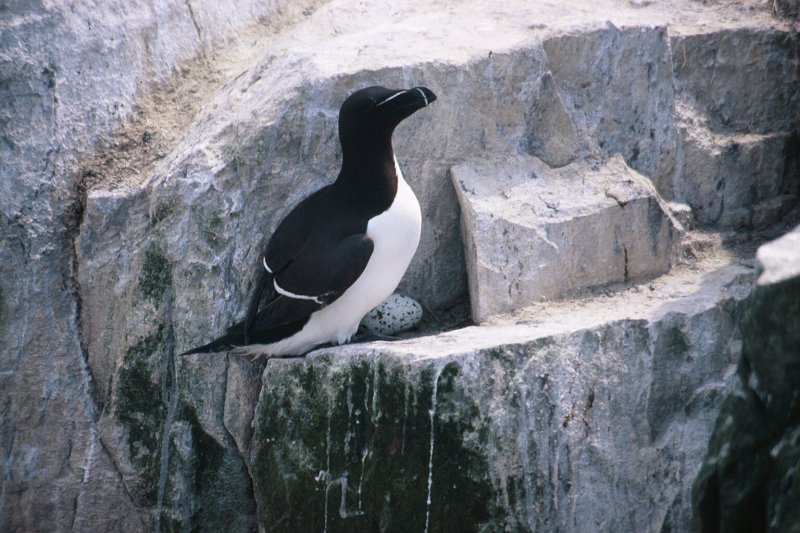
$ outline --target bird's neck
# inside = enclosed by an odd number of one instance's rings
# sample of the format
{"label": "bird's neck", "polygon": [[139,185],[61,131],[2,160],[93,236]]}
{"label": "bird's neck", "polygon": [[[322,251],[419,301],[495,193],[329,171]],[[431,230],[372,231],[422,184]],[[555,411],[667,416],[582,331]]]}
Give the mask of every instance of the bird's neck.
{"label": "bird's neck", "polygon": [[380,205],[386,208],[391,204],[397,191],[398,177],[396,173],[393,149],[390,138],[381,142],[360,143],[355,146],[343,146],[343,155],[342,168],[337,182],[343,190],[352,195],[356,199],[361,199],[371,204]]}

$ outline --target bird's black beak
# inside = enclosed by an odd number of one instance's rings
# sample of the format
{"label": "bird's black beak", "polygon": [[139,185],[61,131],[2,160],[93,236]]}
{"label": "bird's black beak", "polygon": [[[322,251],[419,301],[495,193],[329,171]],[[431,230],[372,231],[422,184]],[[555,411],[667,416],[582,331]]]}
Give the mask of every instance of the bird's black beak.
{"label": "bird's black beak", "polygon": [[398,91],[376,104],[376,108],[380,110],[388,115],[392,115],[401,119],[409,116],[416,111],[425,107],[437,99],[436,95],[429,89],[425,87],[415,87],[410,89]]}
{"label": "bird's black beak", "polygon": [[435,93],[426,87],[421,86],[410,89],[410,92],[418,94],[422,98],[424,103],[423,107],[428,105],[433,102],[437,99]]}

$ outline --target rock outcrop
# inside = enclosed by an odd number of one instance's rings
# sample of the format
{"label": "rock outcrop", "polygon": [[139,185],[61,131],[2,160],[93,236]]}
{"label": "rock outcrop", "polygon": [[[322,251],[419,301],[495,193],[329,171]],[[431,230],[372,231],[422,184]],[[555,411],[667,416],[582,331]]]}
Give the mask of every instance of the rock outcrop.
{"label": "rock outcrop", "polygon": [[792,83],[786,84],[783,80],[794,79],[799,53],[795,39],[781,32],[755,32],[744,29],[739,31],[711,32],[671,38],[671,47],[678,60],[673,62],[676,86],[676,114],[679,133],[676,198],[690,204],[699,223],[727,227],[760,228],[779,220],[796,205],[800,182],[800,139],[797,128],[800,105],[800,94]]}
{"label": "rock outcrop", "polygon": [[[571,304],[492,325],[467,328],[429,338],[316,351],[303,360],[270,361],[264,373],[262,392],[257,406],[252,452],[252,470],[261,525],[267,531],[442,531],[505,530],[640,531],[681,530],[690,519],[689,489],[726,389],[726,378],[742,347],[738,324],[752,279],[748,268],[729,266],[714,271],[670,278],[653,293],[644,285],[637,293],[585,302],[579,310]],[[628,314],[620,308],[623,301],[637,311]]]}
{"label": "rock outcrop", "polygon": [[743,322],[743,351],[737,367],[736,388],[723,404],[712,435],[708,451],[693,490],[696,530],[711,531],[754,532],[758,531],[785,532],[800,530],[800,513],[797,503],[800,499],[800,226],[792,232],[760,248],[757,255],[759,274],[754,292]]}
{"label": "rock outcrop", "polygon": [[[182,529],[357,530],[515,528],[523,530],[683,530],[691,523],[691,487],[741,353],[740,327],[754,272],[745,237],[719,230],[763,230],[798,206],[798,39],[784,20],[736,4],[576,2],[566,5],[475,0],[453,7],[445,2],[362,4],[348,0],[300,3],[236,1],[233,9],[194,0],[139,6],[115,2],[67,7],[53,5],[0,7],[0,469],[0,529],[137,531]],[[399,290],[423,302],[428,334],[410,340],[322,349],[301,360],[253,362],[226,355],[179,357],[175,353],[209,340],[242,315],[260,249],[277,223],[302,197],[334,178],[339,163],[335,112],[352,88],[377,83],[394,86],[429,85],[440,97],[431,113],[413,117],[397,131],[395,146],[404,173],[422,202],[423,242]],[[598,277],[562,276],[550,265],[548,284],[501,298],[467,267],[470,251],[463,248],[460,209],[450,177],[489,162],[499,171],[515,160],[538,166],[552,183],[577,168],[588,189],[550,185],[540,198],[520,193],[520,210],[560,191],[567,203],[586,191],[611,168],[617,177],[594,206],[609,213],[623,254],[597,254]],[[450,331],[466,300],[482,291],[495,304],[473,312],[483,324]],[[592,242],[566,238],[550,262],[590,253]],[[480,241],[478,227],[464,225],[465,241]],[[534,254],[534,241],[506,243]]]}

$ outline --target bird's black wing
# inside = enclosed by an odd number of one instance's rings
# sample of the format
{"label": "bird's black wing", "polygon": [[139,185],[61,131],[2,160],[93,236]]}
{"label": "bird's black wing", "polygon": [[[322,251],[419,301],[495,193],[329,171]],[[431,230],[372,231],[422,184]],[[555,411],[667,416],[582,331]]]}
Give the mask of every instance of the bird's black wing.
{"label": "bird's black wing", "polygon": [[[259,343],[272,342],[278,338],[284,338],[291,328],[301,329],[310,314],[334,301],[354,283],[365,269],[374,248],[373,241],[366,234],[350,235],[324,250],[315,251],[307,248],[302,255],[289,263],[283,270],[267,277],[271,280],[275,298],[258,310],[250,320],[250,327],[247,332],[247,343]],[[281,333],[275,337],[279,327]]]}
{"label": "bird's black wing", "polygon": [[[296,258],[300,256],[310,240],[320,233],[328,230],[330,225],[323,219],[331,214],[329,207],[333,200],[331,186],[326,186],[300,202],[277,227],[270,240],[266,250],[259,260],[259,274],[251,296],[243,325],[245,343],[251,343],[250,336],[254,329],[259,310],[263,306],[268,305],[277,298],[273,283],[275,273],[281,272]],[[275,312],[276,316],[286,314]],[[231,328],[237,328],[238,324]]]}
{"label": "bird's black wing", "polygon": [[374,242],[365,234],[349,235],[326,249],[317,251],[308,249],[281,271],[274,274],[273,286],[278,293],[285,296],[289,293],[296,295],[303,299],[312,299],[324,305],[333,302],[359,277],[364,270],[374,249]]}
{"label": "bird's black wing", "polygon": [[[243,331],[245,344],[249,344],[250,338],[249,338],[254,326],[258,311],[262,301],[272,302],[277,297],[273,285],[273,275],[265,268],[261,268],[259,274],[258,279],[251,295],[251,297],[243,324]],[[236,328],[234,325],[231,329]]]}
{"label": "bird's black wing", "polygon": [[320,242],[335,242],[349,235],[365,232],[366,228],[357,229],[353,228],[341,234],[335,233],[336,223],[348,214],[346,209],[342,213],[342,207],[332,187],[327,185],[299,203],[284,219],[278,226],[270,239],[262,260],[266,265],[266,269],[274,273],[282,271],[287,265],[301,256],[309,245]]}
{"label": "bird's black wing", "polygon": [[[336,298],[342,291],[340,285],[349,286],[363,270],[372,251],[371,242],[368,247],[357,236],[366,232],[366,221],[333,186],[326,186],[299,203],[276,228],[260,261],[258,277],[248,307],[244,323],[245,342],[252,343],[251,334],[269,325],[264,320],[276,320],[275,325],[305,317],[315,310]],[[277,303],[268,312],[261,312],[282,295],[275,289],[276,285],[288,293],[311,298],[294,298],[284,293],[294,305],[283,302]],[[310,310],[311,304],[318,305]]]}

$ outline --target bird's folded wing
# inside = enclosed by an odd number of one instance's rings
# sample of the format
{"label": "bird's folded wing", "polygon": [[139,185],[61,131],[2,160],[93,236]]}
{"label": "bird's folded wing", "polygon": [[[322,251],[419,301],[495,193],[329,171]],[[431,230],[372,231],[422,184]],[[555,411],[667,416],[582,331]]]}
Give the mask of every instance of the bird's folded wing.
{"label": "bird's folded wing", "polygon": [[303,254],[295,259],[281,271],[274,274],[274,287],[278,294],[295,299],[314,301],[323,305],[333,302],[337,298],[355,282],[364,270],[372,253],[374,246],[372,239],[364,234],[348,236],[325,250],[316,250],[306,249]]}
{"label": "bird's folded wing", "polygon": [[259,332],[303,319],[315,311],[333,302],[353,284],[363,272],[368,262],[374,247],[373,241],[364,233],[347,237],[326,250],[315,251],[306,249],[301,256],[293,260],[282,270],[270,276],[276,297],[255,314],[250,330],[254,337]]}

